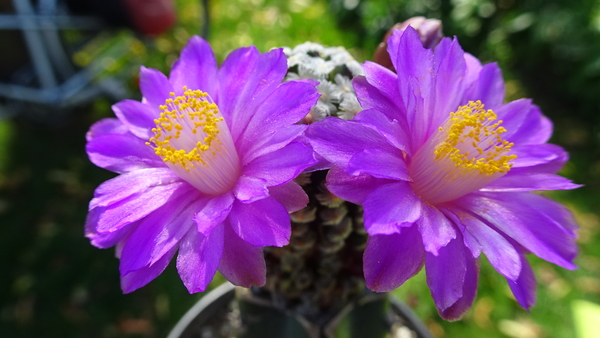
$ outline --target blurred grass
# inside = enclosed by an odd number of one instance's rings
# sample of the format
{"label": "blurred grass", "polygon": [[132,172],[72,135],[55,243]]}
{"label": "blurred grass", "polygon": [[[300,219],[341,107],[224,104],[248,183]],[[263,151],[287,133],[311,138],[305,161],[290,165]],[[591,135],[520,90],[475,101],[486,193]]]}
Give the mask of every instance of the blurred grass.
{"label": "blurred grass", "polygon": [[[254,44],[262,51],[281,46],[292,46],[309,40],[329,45],[344,45],[360,61],[366,60],[389,26],[416,14],[443,19],[445,35],[457,35],[465,49],[487,62],[498,61],[503,68],[509,98],[531,97],[556,124],[553,142],[565,146],[573,158],[562,173],[586,187],[573,191],[551,193],[552,197],[568,205],[574,212],[580,224],[578,270],[569,272],[531,256],[539,287],[537,304],[530,313],[517,306],[504,279],[483,258],[478,296],[472,310],[460,322],[448,323],[438,317],[422,271],[395,292],[414,309],[437,337],[513,337],[517,338],[576,337],[570,303],[582,299],[600,304],[600,226],[598,211],[600,196],[599,115],[600,101],[596,98],[600,88],[600,5],[593,1],[570,2],[565,1],[405,0],[360,1],[356,0],[294,0],[287,2],[271,0],[211,1],[210,41],[220,61],[236,47]],[[173,266],[147,286],[131,294],[123,295],[119,289],[118,262],[112,251],[93,248],[83,236],[83,227],[88,203],[96,186],[115,175],[90,164],[84,152],[86,130],[99,118],[111,116],[109,101],[100,98],[92,105],[71,113],[68,119],[53,125],[34,123],[22,117],[0,123],[0,289],[0,337],[163,337],[202,294],[188,295]],[[137,62],[167,72],[190,36],[201,31],[202,23],[200,1],[178,0],[179,23],[171,31],[153,40],[146,41],[142,56],[111,62],[135,69]],[[212,285],[218,285],[223,278],[217,277]]]}

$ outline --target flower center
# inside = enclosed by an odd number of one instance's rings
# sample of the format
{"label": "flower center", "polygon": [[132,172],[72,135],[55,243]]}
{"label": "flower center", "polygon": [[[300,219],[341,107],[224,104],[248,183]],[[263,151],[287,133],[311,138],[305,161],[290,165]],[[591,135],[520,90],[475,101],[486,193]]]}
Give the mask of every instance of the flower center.
{"label": "flower center", "polygon": [[467,105],[458,107],[457,112],[451,112],[445,122],[416,153],[409,167],[413,188],[421,197],[433,204],[450,201],[482,187],[494,180],[505,175],[512,167],[510,161],[518,157],[509,153],[514,144],[502,139],[501,135],[507,131],[501,125],[502,121],[497,121],[497,115],[491,110],[486,110],[480,101],[470,101]]}
{"label": "flower center", "polygon": [[212,100],[208,94],[198,90],[190,90],[183,86],[183,96],[177,96],[172,92],[164,105],[160,106],[161,113],[159,118],[154,120],[156,127],[151,129],[154,134],[146,144],[152,146],[156,154],[178,175],[204,193],[211,195],[219,195],[231,189],[238,179],[240,172],[240,161],[230,133],[225,121],[217,106]]}

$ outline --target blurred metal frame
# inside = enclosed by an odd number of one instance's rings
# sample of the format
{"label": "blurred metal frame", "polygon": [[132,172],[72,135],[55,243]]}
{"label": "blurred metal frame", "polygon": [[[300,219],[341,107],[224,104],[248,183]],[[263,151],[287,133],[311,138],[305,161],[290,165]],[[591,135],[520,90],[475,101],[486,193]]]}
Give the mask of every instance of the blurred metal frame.
{"label": "blurred metal frame", "polygon": [[[0,30],[18,30],[22,32],[39,87],[10,83],[0,83],[0,97],[15,100],[49,105],[62,108],[71,107],[90,100],[100,94],[108,92],[113,96],[126,96],[126,91],[120,83],[109,78],[94,84],[92,80],[102,71],[96,67],[85,67],[77,72],[65,50],[60,37],[60,30],[67,29],[100,31],[106,27],[100,18],[84,16],[73,16],[69,14],[64,6],[60,7],[60,0],[38,0],[36,7],[31,0],[12,0],[15,14],[0,14]],[[66,79],[60,83],[59,78]]]}

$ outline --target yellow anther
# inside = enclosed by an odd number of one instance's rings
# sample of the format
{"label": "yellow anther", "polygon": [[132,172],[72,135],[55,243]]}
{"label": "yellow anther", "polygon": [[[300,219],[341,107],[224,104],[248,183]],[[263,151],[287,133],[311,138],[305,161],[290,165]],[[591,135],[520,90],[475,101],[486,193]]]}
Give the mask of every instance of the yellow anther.
{"label": "yellow anther", "polygon": [[[160,117],[154,120],[156,127],[151,129],[154,134],[146,144],[154,147],[155,153],[161,157],[165,162],[181,166],[190,172],[190,167],[194,167],[196,162],[206,165],[202,152],[208,151],[220,132],[218,124],[223,118],[214,116],[218,114],[217,105],[204,99],[209,95],[199,90],[192,91],[183,86],[183,96],[176,96],[173,92],[169,94],[171,98],[165,99],[165,105],[160,105]],[[196,147],[188,151],[184,149],[175,149],[173,141],[179,139],[183,133],[197,134],[200,130],[205,134],[202,141],[197,142]],[[191,122],[196,118],[202,122]]]}
{"label": "yellow anther", "polygon": [[[484,175],[492,175],[496,173],[505,173],[513,166],[509,162],[517,157],[516,155],[508,155],[513,145],[499,136],[507,131],[500,125],[502,121],[496,121],[498,116],[491,110],[485,110],[483,104],[479,101],[470,101],[467,105],[458,107],[457,112],[450,112],[450,117],[444,126],[439,128],[440,132],[446,132],[446,139],[437,146],[434,151],[436,161],[445,158],[451,159],[456,167],[471,170],[475,170]],[[476,152],[467,150],[469,149],[476,150]]]}

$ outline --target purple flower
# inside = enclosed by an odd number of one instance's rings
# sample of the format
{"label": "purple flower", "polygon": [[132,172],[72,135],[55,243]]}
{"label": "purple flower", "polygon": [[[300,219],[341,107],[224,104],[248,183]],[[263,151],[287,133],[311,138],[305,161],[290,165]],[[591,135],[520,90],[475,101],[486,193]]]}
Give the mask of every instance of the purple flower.
{"label": "purple flower", "polygon": [[578,188],[575,184],[555,174],[567,160],[567,153],[560,147],[546,143],[552,132],[552,124],[530,100],[523,99],[504,104],[504,86],[500,70],[496,64],[483,65],[471,55],[464,53],[456,39],[446,38],[433,50],[423,48],[417,32],[409,27],[403,32],[395,32],[389,41],[389,52],[398,75],[369,61],[364,66],[366,76],[355,78],[353,84],[363,111],[352,121],[328,118],[309,127],[307,134],[316,152],[334,164],[327,177],[327,186],[337,196],[364,207],[365,227],[370,236],[364,255],[364,272],[368,288],[377,291],[390,291],[402,284],[425,265],[428,283],[440,315],[447,320],[456,320],[466,312],[475,298],[479,269],[478,258],[482,251],[496,270],[506,278],[518,302],[527,309],[535,302],[535,278],[524,255],[529,253],[568,269],[576,268],[572,262],[576,254],[574,229],[576,225],[569,211],[561,205],[531,191]]}
{"label": "purple flower", "polygon": [[181,53],[181,57],[174,65],[168,78],[158,71],[141,67],[140,86],[144,98],[142,102],[127,100],[114,104],[113,109],[118,119],[105,119],[93,125],[87,135],[87,152],[93,164],[121,174],[97,187],[89,210],[85,233],[94,245],[101,248],[116,246],[119,259],[122,290],[127,293],[141,287],[160,275],[177,251],[177,269],[189,292],[202,292],[218,270],[234,284],[244,286],[265,284],[265,264],[261,247],[287,245],[291,231],[289,213],[300,209],[308,203],[308,197],[293,179],[306,168],[315,163],[312,150],[302,139],[306,126],[294,124],[303,118],[319,97],[312,80],[282,82],[287,70],[286,57],[280,49],[261,54],[255,47],[240,48],[232,52],[219,68],[209,44],[198,37],[193,37]]}

